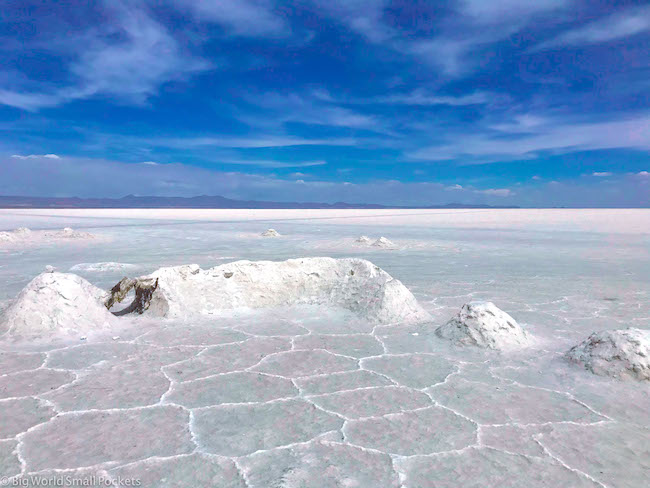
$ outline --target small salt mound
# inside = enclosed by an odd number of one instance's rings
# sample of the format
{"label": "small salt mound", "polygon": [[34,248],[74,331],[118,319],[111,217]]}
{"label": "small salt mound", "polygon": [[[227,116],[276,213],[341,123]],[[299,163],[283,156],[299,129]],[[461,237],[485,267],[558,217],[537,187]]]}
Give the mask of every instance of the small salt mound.
{"label": "small salt mound", "polygon": [[645,381],[650,381],[650,331],[633,328],[620,330],[602,331],[591,334],[586,340],[570,349],[567,354],[568,359],[581,365],[594,374],[624,379],[629,378]]}
{"label": "small salt mound", "polygon": [[21,227],[9,232],[0,232],[0,242],[13,242],[28,238],[32,232],[29,228]]}
{"label": "small salt mound", "polygon": [[275,229],[269,228],[271,229],[268,229],[261,234],[261,236],[266,237],[277,237],[281,236]]}
{"label": "small salt mound", "polygon": [[134,269],[138,266],[131,264],[127,263],[111,262],[99,262],[97,263],[80,263],[71,267],[69,271],[84,272],[100,272],[119,271],[123,270]]}
{"label": "small salt mound", "polygon": [[396,246],[393,242],[384,237],[381,237],[375,241],[372,245],[373,247],[388,248],[395,248]]}
{"label": "small salt mound", "polygon": [[462,306],[458,314],[445,324],[436,329],[436,334],[440,337],[453,341],[461,345],[469,345],[493,349],[510,349],[528,346],[528,336],[512,317],[495,306],[492,302],[472,301]]}
{"label": "small salt mound", "polygon": [[147,276],[135,280],[136,293],[140,283],[142,290],[151,290],[149,304],[139,304],[138,308],[149,314],[175,318],[215,314],[223,310],[242,308],[266,308],[297,305],[320,305],[337,307],[349,310],[365,320],[382,323],[416,323],[431,319],[407,288],[380,268],[365,260],[359,259],[306,258],[289,260],[282,262],[260,261],[238,261],[203,270],[196,265],[162,268]]}
{"label": "small salt mound", "polygon": [[94,235],[86,232],[81,231],[77,231],[69,227],[67,227],[60,231],[50,231],[45,233],[45,236],[49,238],[62,239],[87,239],[94,238]]}
{"label": "small salt mound", "polygon": [[109,325],[116,319],[103,304],[108,294],[77,275],[54,272],[47,272],[39,275],[30,282],[0,317],[0,327],[13,336],[27,337],[61,333],[71,335],[80,333],[85,334]]}
{"label": "small salt mound", "polygon": [[370,245],[372,241],[370,238],[364,235],[357,238],[355,242],[366,245]]}
{"label": "small salt mound", "polygon": [[13,233],[19,236],[29,236],[32,232],[29,228],[23,227],[21,227],[14,230]]}

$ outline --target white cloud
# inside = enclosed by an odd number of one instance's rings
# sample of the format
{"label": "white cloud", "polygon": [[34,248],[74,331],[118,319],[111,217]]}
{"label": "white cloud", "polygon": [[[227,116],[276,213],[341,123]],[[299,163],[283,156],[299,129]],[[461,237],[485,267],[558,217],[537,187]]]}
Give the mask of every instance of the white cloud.
{"label": "white cloud", "polygon": [[504,160],[535,158],[539,152],[548,151],[563,153],[586,150],[626,148],[650,151],[650,115],[644,115],[635,118],[604,122],[567,124],[550,120],[545,124],[532,128],[527,134],[505,135],[488,133],[475,135],[470,135],[438,145],[413,151],[408,154],[410,158],[421,160],[450,160],[461,159],[469,163],[475,162],[482,163]]}
{"label": "white cloud", "polygon": [[[432,182],[404,182],[383,180],[357,183],[304,179],[299,185],[295,179],[281,179],[273,176],[217,171],[175,163],[150,167],[140,164],[129,164],[113,161],[63,157],[55,166],[43,158],[27,159],[21,164],[5,164],[0,157],[0,195],[106,197],[120,197],[126,194],[173,196],[220,195],[231,198],[250,200],[372,203],[406,205],[443,205],[452,202],[502,204],[506,196],[508,204],[535,206],[648,206],[647,178],[640,178],[635,175],[615,175],[616,181],[585,178],[539,185],[519,186],[516,193],[507,188],[482,189],[469,186],[449,192],[444,184]],[[40,174],[46,170],[49,178],[34,178],[34,174]]]}
{"label": "white cloud", "polygon": [[456,184],[449,186],[445,187],[445,190],[452,191],[458,190],[462,190],[463,188],[462,186],[458,184]]}
{"label": "white cloud", "polygon": [[54,154],[50,154],[38,155],[33,154],[29,155],[25,155],[27,156],[19,155],[13,155],[11,156],[12,158],[24,160],[29,159],[52,159],[57,160],[61,159],[58,155]]}
{"label": "white cloud", "polygon": [[619,12],[607,17],[566,32],[550,40],[544,42],[533,48],[533,52],[549,48],[568,46],[577,46],[602,43],[650,31],[650,7],[646,7],[637,8],[630,8],[625,11]]}
{"label": "white cloud", "polygon": [[111,95],[122,101],[139,104],[155,93],[162,84],[172,80],[182,79],[189,74],[206,69],[208,65],[203,61],[195,58],[183,51],[177,42],[166,29],[143,10],[132,4],[126,5],[120,2],[111,2],[106,4],[105,16],[107,20],[102,29],[92,30],[81,39],[77,38],[67,41],[50,43],[62,52],[56,52],[63,58],[72,58],[68,68],[74,84],[49,92],[28,92],[18,89],[0,89],[0,103],[29,111],[33,111],[99,95]]}
{"label": "white cloud", "polygon": [[605,177],[612,176],[613,173],[609,172],[594,172],[593,171],[592,176],[599,177]]}
{"label": "white cloud", "polygon": [[158,166],[159,164],[159,163],[152,161],[145,161],[141,163],[140,164],[152,166]]}
{"label": "white cloud", "polygon": [[361,35],[373,43],[381,43],[386,41],[397,35],[396,30],[386,24],[383,20],[383,11],[389,4],[389,0],[311,0],[320,11],[328,14],[333,17],[353,31]]}
{"label": "white cloud", "polygon": [[519,19],[563,8],[572,2],[565,0],[538,0],[532,1],[510,0],[488,1],[490,0],[462,0],[460,9],[465,15],[473,17],[478,23],[498,23],[508,19]]}
{"label": "white cloud", "polygon": [[489,1],[485,0],[462,0],[458,7],[457,15],[448,22],[449,27],[443,29],[436,37],[413,41],[409,39],[396,42],[394,46],[398,50],[412,55],[427,63],[440,69],[442,73],[451,78],[461,77],[475,69],[482,50],[515,34],[539,16],[554,13],[570,5],[570,0],[542,0],[532,1],[510,0]]}
{"label": "white cloud", "polygon": [[213,137],[154,139],[142,142],[147,142],[155,146],[185,148],[204,147],[245,148],[256,148],[279,147],[320,145],[325,146],[353,146],[357,143],[354,139],[348,138],[309,139],[290,136],[269,136],[262,135],[250,137]]}
{"label": "white cloud", "polygon": [[637,173],[637,175],[642,177],[646,177],[650,176],[650,172],[646,171],[641,171]]}
{"label": "white cloud", "polygon": [[274,126],[288,122],[295,122],[307,124],[374,130],[381,129],[381,122],[375,117],[357,112],[337,105],[325,100],[322,92],[316,92],[311,96],[296,94],[285,95],[277,93],[269,92],[261,94],[249,95],[245,99],[252,105],[266,109],[263,115],[249,115],[239,116],[240,120],[254,126]]}
{"label": "white cloud", "polygon": [[494,100],[496,97],[485,92],[475,92],[470,94],[458,96],[435,95],[429,94],[424,90],[417,89],[409,93],[393,94],[369,100],[369,102],[376,103],[397,104],[427,106],[443,105],[454,106],[461,106],[479,104],[486,104]]}
{"label": "white cloud", "polygon": [[491,189],[479,190],[475,190],[476,193],[501,197],[508,197],[514,195],[514,193],[509,189],[501,188],[503,189]]}
{"label": "white cloud", "polygon": [[172,0],[178,7],[189,10],[194,14],[195,19],[200,21],[217,23],[223,26],[229,34],[244,37],[278,37],[288,35],[290,31],[289,27],[281,16],[273,12],[272,3],[266,0]]}
{"label": "white cloud", "polygon": [[[266,160],[254,160],[232,159],[223,159],[218,161],[225,164],[242,165],[246,165],[270,168],[282,168],[305,167],[309,167],[325,165],[328,163],[324,160],[304,161],[288,161]],[[293,173],[299,175],[300,173]]]}

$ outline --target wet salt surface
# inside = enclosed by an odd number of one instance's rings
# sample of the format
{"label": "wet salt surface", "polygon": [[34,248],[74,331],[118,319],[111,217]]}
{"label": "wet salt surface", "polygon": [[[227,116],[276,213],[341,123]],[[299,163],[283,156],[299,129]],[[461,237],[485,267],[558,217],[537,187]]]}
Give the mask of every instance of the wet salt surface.
{"label": "wet salt surface", "polygon": [[[104,237],[91,246],[81,243],[0,251],[0,300],[7,301],[48,264],[64,271],[80,263],[135,263],[141,275],[165,265],[195,263],[207,267],[237,259],[284,259],[301,256],[363,257],[402,281],[433,316],[432,324],[380,326],[353,319],[344,311],[311,307],[232,314],[189,323],[137,320],[118,339],[106,338],[54,346],[0,343],[0,476],[58,475],[139,478],[144,486],[304,487],[585,486],[634,487],[650,485],[650,384],[595,376],[564,360],[563,353],[594,331],[630,327],[650,329],[650,215],[649,211],[459,211],[373,212],[234,211],[153,211],[135,218],[101,211],[1,211],[0,229],[72,227]],[[509,353],[454,346],[433,333],[467,301],[489,299],[523,325],[532,338],[532,347]],[[87,267],[77,273],[106,289],[132,270]],[[397,249],[353,246],[361,234],[387,236]],[[265,240],[258,235],[271,226],[283,237]]]}

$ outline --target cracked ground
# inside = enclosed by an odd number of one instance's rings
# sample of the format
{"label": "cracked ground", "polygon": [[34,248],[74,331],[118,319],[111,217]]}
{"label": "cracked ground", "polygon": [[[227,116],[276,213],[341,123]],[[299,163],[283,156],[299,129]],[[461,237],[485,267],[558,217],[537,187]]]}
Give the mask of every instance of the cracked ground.
{"label": "cracked ground", "polygon": [[[380,232],[404,246],[398,251],[349,250],[345,236],[372,233],[372,229],[335,225],[285,223],[272,223],[291,239],[258,242],[252,235],[251,224],[235,224],[226,232],[204,223],[181,227],[185,235],[199,236],[211,245],[182,241],[177,227],[140,222],[128,247],[63,250],[37,249],[6,254],[14,261],[0,269],[8,299],[46,262],[65,268],[80,262],[98,262],[121,252],[114,260],[141,263],[147,238],[156,235],[165,245],[143,267],[143,271],[174,261],[216,264],[214,254],[252,259],[301,255],[363,255],[403,281],[432,315],[432,323],[406,326],[368,324],[340,311],[310,307],[250,312],[175,322],[134,319],[119,337],[65,344],[15,344],[0,338],[0,476],[29,481],[34,477],[67,476],[80,479],[109,478],[118,487],[123,479],[137,479],[146,487],[477,487],[638,487],[650,485],[650,388],[647,384],[598,377],[564,361],[563,352],[595,330],[631,326],[649,328],[647,238],[622,238],[615,249],[597,247],[600,237],[557,233],[557,242],[543,241],[529,229],[512,236],[430,234],[430,229],[385,227]],[[512,315],[536,339],[532,348],[509,354],[453,346],[433,334],[466,301],[488,298]],[[84,276],[105,287],[120,278],[110,274]],[[125,231],[105,224],[92,232],[116,236]],[[522,238],[535,249],[522,251]]]}

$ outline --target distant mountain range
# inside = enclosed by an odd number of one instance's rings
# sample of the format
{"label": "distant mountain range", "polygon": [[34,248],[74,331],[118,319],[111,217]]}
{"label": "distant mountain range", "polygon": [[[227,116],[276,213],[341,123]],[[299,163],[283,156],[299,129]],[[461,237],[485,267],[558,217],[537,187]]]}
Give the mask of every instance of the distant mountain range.
{"label": "distant mountain range", "polygon": [[199,208],[214,209],[351,209],[428,208],[432,209],[447,208],[451,209],[460,208],[519,208],[512,206],[495,206],[452,203],[444,205],[420,206],[397,206],[373,204],[354,204],[342,202],[333,203],[295,202],[248,201],[231,199],[219,196],[173,197],[143,196],[130,195],[120,198],[89,198],[67,197],[38,197],[0,196],[0,208],[59,208],[63,209],[80,208],[172,208],[195,209]]}

